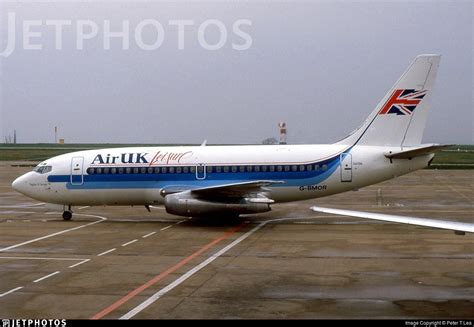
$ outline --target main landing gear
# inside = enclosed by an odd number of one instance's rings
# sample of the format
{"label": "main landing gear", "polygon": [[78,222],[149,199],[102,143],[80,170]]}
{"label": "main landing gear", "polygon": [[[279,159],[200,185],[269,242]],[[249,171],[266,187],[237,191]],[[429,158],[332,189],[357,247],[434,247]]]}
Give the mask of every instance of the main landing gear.
{"label": "main landing gear", "polygon": [[70,207],[69,205],[68,210],[67,210],[63,212],[62,216],[65,221],[70,221],[72,218],[72,214],[71,205]]}

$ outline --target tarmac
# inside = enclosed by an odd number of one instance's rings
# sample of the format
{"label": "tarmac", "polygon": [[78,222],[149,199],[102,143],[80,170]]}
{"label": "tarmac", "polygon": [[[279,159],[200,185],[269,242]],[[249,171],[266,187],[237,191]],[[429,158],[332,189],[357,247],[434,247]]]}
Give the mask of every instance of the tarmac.
{"label": "tarmac", "polygon": [[421,217],[473,222],[473,170],[423,170],[353,192],[307,201],[274,205],[272,212],[233,219],[224,216],[217,219],[190,219],[168,215],[163,208],[154,207],[149,214],[144,207],[75,207],[72,221],[63,221],[60,213],[50,211],[44,205],[15,192],[11,187],[12,180],[32,168],[26,167],[13,167],[11,162],[0,162],[0,318],[23,319],[223,319],[227,318],[316,319],[474,319],[474,239],[472,234],[456,235],[451,231],[315,213],[308,209],[312,205]]}

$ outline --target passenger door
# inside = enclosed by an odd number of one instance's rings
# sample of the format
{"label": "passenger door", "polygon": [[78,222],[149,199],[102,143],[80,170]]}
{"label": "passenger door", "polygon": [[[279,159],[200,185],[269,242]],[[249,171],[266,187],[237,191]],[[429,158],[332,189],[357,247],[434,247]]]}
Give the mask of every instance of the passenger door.
{"label": "passenger door", "polygon": [[81,185],[84,183],[83,172],[83,168],[84,158],[82,157],[73,157],[71,160],[71,172],[70,181],[72,185]]}

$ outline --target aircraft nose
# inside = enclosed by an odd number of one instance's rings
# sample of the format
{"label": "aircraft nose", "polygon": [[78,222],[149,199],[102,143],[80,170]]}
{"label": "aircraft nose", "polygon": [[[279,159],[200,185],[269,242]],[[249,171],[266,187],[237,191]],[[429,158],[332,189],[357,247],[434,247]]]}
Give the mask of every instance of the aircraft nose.
{"label": "aircraft nose", "polygon": [[27,181],[26,174],[15,179],[12,184],[12,188],[18,192],[20,193],[25,194],[27,190]]}

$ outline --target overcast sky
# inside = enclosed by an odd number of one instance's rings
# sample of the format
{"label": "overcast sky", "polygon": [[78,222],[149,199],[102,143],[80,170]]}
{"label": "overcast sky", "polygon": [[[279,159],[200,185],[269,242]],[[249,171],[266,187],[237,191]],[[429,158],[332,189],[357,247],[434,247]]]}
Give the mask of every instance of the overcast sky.
{"label": "overcast sky", "polygon": [[[69,143],[198,143],[207,138],[209,143],[259,143],[267,137],[278,137],[277,122],[287,121],[289,143],[330,143],[338,140],[359,126],[406,68],[416,55],[423,53],[441,53],[442,58],[423,142],[450,143],[473,143],[473,22],[474,10],[472,1],[351,1],[277,2],[270,1],[228,2],[122,2],[104,1],[100,3],[60,1],[39,3],[25,2],[2,2],[0,16],[0,51],[5,52],[11,39],[7,35],[15,34],[15,49],[8,57],[1,57],[1,88],[0,133],[1,141],[16,128],[19,143],[50,142],[54,140],[54,126],[59,126],[59,135]],[[109,50],[104,49],[105,21],[110,21],[111,31],[121,31],[124,20],[130,23],[130,47],[123,51],[121,38],[112,38]],[[78,21],[95,22],[98,27],[97,37],[83,41],[83,50],[77,50]],[[144,44],[154,44],[159,32],[147,19],[158,21],[163,26],[161,47],[151,50],[142,50],[135,37],[139,24],[145,24],[139,35]],[[210,23],[203,33],[207,43],[220,46],[219,50],[209,50],[203,47],[199,37],[200,26],[210,19],[221,21],[228,35],[225,41],[217,25]],[[58,37],[53,26],[46,25],[46,20],[72,22],[62,29],[62,50],[55,49]],[[169,24],[169,20],[190,20],[193,24],[184,28],[184,49],[180,49],[178,27]],[[41,50],[24,49],[25,21],[37,21],[30,28],[26,46],[41,45]],[[236,33],[232,25],[241,18],[251,22],[239,26]],[[14,33],[7,17],[15,15]],[[247,50],[235,50],[232,45],[243,46]]]}

